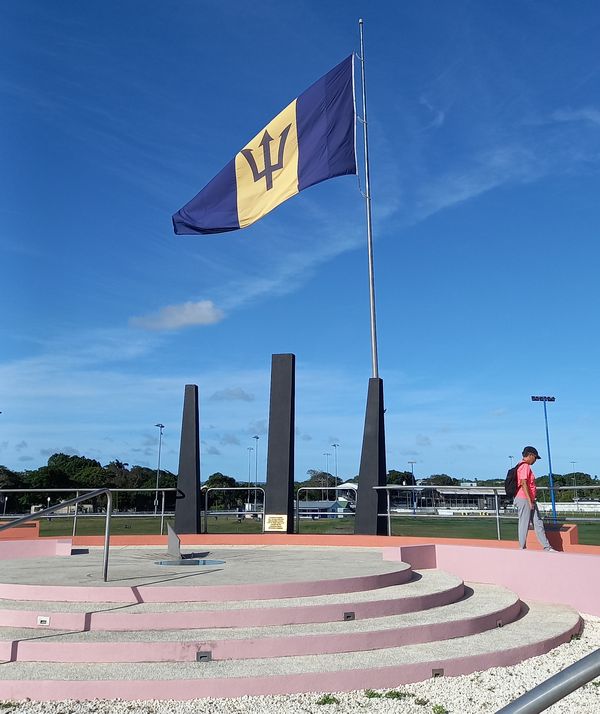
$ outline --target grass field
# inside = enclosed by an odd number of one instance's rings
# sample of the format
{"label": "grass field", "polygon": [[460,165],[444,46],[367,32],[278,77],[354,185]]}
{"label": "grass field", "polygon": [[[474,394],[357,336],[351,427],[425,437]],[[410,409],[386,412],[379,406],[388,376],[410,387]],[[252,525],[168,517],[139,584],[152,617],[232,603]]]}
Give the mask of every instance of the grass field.
{"label": "grass field", "polygon": [[[392,534],[421,537],[467,538],[496,540],[497,534],[495,518],[477,518],[392,516]],[[111,520],[111,535],[160,534],[160,518],[148,517],[139,517],[131,518],[115,516]],[[353,534],[354,519],[345,517],[328,519],[301,519],[299,533],[304,534]],[[208,533],[260,533],[262,529],[262,521],[255,519],[243,519],[239,522],[235,516],[210,516],[208,524]],[[45,536],[70,536],[72,532],[72,518],[54,518],[50,521],[44,519],[40,523],[40,535]],[[102,516],[79,518],[77,524],[77,535],[103,535],[105,522]],[[589,545],[600,545],[600,521],[592,523],[578,523],[579,543]],[[517,519],[501,519],[501,539],[517,541]],[[173,524],[173,519],[165,519],[165,534],[167,521]]]}

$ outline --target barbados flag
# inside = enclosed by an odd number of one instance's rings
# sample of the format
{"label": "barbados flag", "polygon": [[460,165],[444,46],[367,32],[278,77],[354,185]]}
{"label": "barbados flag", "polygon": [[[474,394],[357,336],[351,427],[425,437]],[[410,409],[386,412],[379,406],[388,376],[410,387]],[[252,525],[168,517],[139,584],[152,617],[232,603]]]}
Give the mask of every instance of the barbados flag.
{"label": "barbados flag", "polygon": [[206,234],[230,231],[246,227],[257,221],[283,202],[308,187],[336,176],[357,173],[355,146],[355,114],[353,60],[352,55],[329,72],[293,101],[244,147],[227,166],[186,205],[172,216],[175,234]]}

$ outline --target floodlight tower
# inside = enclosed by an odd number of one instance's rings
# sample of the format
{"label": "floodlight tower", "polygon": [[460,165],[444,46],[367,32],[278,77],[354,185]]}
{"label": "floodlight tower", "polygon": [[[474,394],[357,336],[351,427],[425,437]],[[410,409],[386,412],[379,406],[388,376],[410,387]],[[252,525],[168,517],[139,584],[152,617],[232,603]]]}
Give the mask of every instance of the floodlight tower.
{"label": "floodlight tower", "polygon": [[549,467],[549,483],[551,498],[553,518],[554,523],[557,523],[557,518],[553,477],[552,468],[548,424],[546,402],[553,402],[557,399],[553,396],[531,396],[531,400],[535,402],[542,402],[543,404],[546,437]]}
{"label": "floodlight tower", "polygon": [[416,484],[414,477],[414,469],[415,461],[408,461],[411,468],[411,473],[413,482],[412,485],[412,493],[413,511],[413,515],[416,515],[416,492],[415,488]]}
{"label": "floodlight tower", "polygon": [[154,515],[157,516],[158,506],[158,494],[159,482],[161,467],[161,449],[162,445],[163,429],[166,427],[161,423],[154,424],[159,430],[158,458],[156,477],[155,499],[154,502]]}

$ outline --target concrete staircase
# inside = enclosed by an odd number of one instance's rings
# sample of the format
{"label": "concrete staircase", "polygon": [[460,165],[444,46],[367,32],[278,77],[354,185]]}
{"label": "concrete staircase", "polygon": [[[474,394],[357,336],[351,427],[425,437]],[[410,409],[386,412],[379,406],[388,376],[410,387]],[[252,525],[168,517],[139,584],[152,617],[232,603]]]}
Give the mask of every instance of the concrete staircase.
{"label": "concrete staircase", "polygon": [[[376,548],[358,557],[347,549],[330,549],[330,554],[319,554],[320,567],[297,572],[302,561],[297,549],[292,553],[256,555],[253,568],[242,577],[232,567],[231,582],[218,582],[226,575],[214,571],[204,586],[195,583],[203,575],[195,573],[182,584],[182,573],[166,571],[164,579],[133,585],[63,585],[54,581],[36,584],[28,568],[17,577],[18,568],[1,576],[0,598],[0,699],[65,699],[69,698],[178,699],[390,687],[435,676],[459,675],[494,666],[505,666],[548,651],[578,633],[582,624],[578,613],[566,606],[524,602],[510,589],[488,584],[464,583],[454,575],[436,569],[414,570],[405,562],[384,562]],[[292,575],[288,568],[295,558],[294,580],[277,580]],[[311,549],[305,549],[305,567],[310,565]],[[73,557],[62,561],[80,566]],[[232,561],[231,551],[223,557]]]}

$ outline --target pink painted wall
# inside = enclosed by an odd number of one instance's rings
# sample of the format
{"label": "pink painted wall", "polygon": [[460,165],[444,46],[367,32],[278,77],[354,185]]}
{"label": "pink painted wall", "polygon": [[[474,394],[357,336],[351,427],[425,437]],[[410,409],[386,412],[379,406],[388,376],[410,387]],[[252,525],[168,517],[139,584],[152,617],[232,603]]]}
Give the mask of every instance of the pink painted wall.
{"label": "pink painted wall", "polygon": [[6,560],[30,558],[35,558],[47,556],[71,556],[71,539],[40,539],[38,540],[12,540],[0,541],[0,560]]}
{"label": "pink painted wall", "polygon": [[[438,544],[432,545],[415,546],[385,549],[384,558],[408,562],[415,567],[436,567],[451,573],[467,581],[502,585],[518,593],[521,598],[536,600],[541,602],[567,604],[583,614],[600,615],[600,556],[574,553],[548,553],[540,551],[462,546]],[[432,557],[432,548],[435,548],[435,561]]]}

